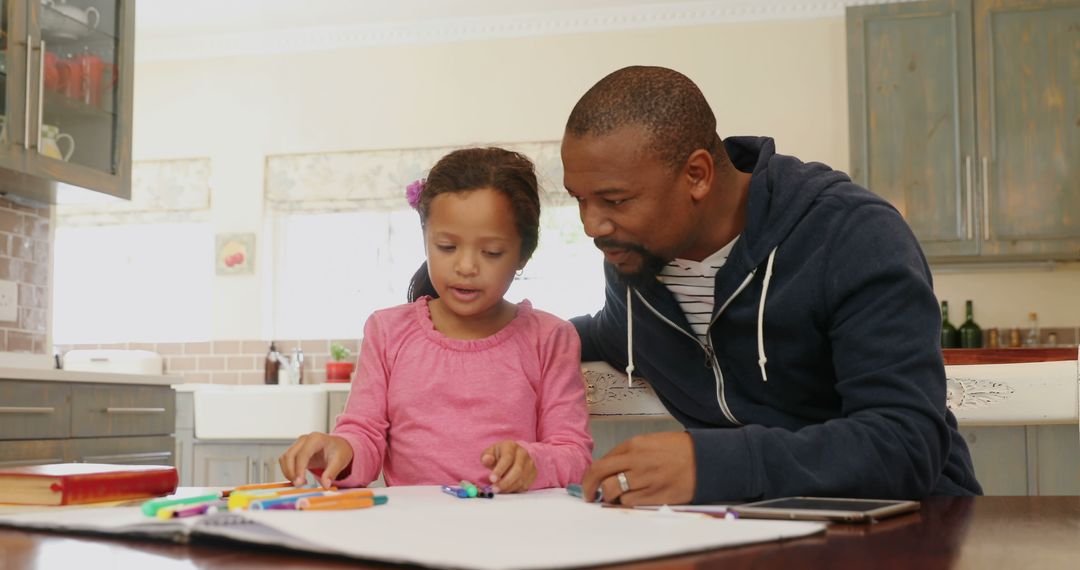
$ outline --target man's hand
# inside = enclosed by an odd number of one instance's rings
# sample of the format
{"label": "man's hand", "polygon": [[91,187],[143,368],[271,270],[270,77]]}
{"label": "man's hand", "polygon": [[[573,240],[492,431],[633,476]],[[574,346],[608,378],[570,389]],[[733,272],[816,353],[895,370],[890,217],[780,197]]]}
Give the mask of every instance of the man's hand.
{"label": "man's hand", "polygon": [[504,440],[489,447],[482,452],[481,461],[485,467],[491,468],[490,480],[494,491],[502,493],[512,493],[528,491],[538,474],[534,463],[527,450],[511,440]]}
{"label": "man's hand", "polygon": [[[696,462],[691,438],[687,432],[662,432],[636,436],[618,445],[602,458],[594,462],[585,474],[582,486],[585,501],[592,501],[597,489],[602,489],[604,502],[630,506],[672,504],[687,504],[693,499],[696,482]],[[619,476],[620,472],[629,491],[624,491]]]}
{"label": "man's hand", "polygon": [[319,484],[328,489],[341,471],[351,464],[353,457],[352,447],[344,438],[323,433],[314,432],[300,437],[279,459],[279,464],[283,474],[297,486],[303,485],[306,479],[305,474],[308,469],[323,469]]}

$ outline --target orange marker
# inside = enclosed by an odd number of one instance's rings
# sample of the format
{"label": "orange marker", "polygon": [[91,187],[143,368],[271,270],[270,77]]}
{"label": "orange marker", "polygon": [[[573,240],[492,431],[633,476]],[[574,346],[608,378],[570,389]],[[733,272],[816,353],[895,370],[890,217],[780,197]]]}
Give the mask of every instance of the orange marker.
{"label": "orange marker", "polygon": [[274,489],[294,486],[291,481],[284,481],[280,482],[242,485],[229,490],[224,490],[221,494],[222,498],[227,498],[232,492],[237,491],[262,490],[267,489]]}
{"label": "orange marker", "polygon": [[387,503],[387,496],[355,497],[347,497],[334,501],[327,501],[314,503],[308,498],[304,498],[297,501],[297,510],[345,510],[366,508]]}
{"label": "orange marker", "polygon": [[357,489],[353,490],[347,490],[334,493],[328,493],[321,496],[311,497],[306,497],[310,504],[316,504],[332,502],[336,502],[347,499],[372,498],[374,495],[373,491],[366,489]]}

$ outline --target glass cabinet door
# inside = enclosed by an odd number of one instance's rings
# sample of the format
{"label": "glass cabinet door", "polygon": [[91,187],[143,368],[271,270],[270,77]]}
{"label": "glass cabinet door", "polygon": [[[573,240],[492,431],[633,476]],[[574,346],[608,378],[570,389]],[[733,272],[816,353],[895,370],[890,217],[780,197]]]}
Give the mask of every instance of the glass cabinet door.
{"label": "glass cabinet door", "polygon": [[37,115],[34,120],[37,154],[55,160],[80,165],[104,173],[115,174],[117,166],[116,148],[119,116],[117,91],[120,11],[119,0],[30,0],[38,11],[37,26],[40,36],[37,95]]}

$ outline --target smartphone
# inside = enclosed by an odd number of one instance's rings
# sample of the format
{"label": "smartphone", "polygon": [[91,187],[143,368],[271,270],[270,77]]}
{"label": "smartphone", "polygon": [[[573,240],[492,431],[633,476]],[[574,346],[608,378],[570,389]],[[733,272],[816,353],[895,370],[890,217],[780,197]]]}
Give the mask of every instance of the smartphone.
{"label": "smartphone", "polygon": [[788,497],[768,500],[734,506],[730,510],[737,512],[741,517],[802,520],[823,520],[845,522],[870,522],[904,513],[919,510],[920,502],[905,500],[887,500],[805,497]]}

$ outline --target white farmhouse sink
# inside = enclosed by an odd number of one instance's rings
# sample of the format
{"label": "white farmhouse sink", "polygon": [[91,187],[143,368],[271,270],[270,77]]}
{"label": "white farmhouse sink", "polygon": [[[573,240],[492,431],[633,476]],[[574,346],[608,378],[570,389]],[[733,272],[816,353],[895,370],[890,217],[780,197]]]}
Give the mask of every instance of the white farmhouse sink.
{"label": "white farmhouse sink", "polygon": [[203,385],[193,391],[193,400],[195,421],[194,436],[198,439],[294,439],[299,436],[314,431],[326,431],[328,399],[326,390],[319,385],[257,386],[231,386]]}

